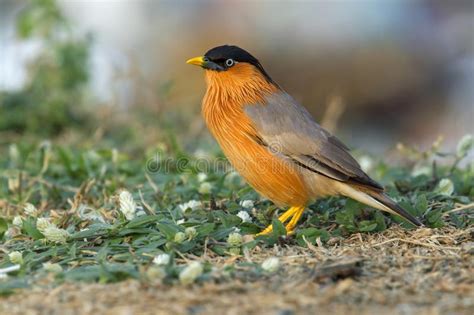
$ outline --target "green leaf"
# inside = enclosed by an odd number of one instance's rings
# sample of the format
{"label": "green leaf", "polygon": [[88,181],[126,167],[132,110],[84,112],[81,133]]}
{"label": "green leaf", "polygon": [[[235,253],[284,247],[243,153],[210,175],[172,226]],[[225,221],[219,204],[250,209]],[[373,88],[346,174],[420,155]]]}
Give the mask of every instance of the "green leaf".
{"label": "green leaf", "polygon": [[196,227],[196,230],[198,234],[198,236],[203,237],[205,237],[209,235],[215,228],[215,223],[205,223]]}
{"label": "green leaf", "polygon": [[210,234],[210,238],[211,237],[217,240],[222,240],[226,238],[227,238],[228,235],[234,231],[234,227],[226,228],[222,226],[214,232]]}
{"label": "green leaf", "polygon": [[424,214],[427,211],[428,207],[428,202],[426,196],[426,194],[420,194],[417,199],[416,202],[415,208],[416,212],[411,214],[413,214],[416,216],[420,216]]}
{"label": "green leaf", "polygon": [[150,228],[144,228],[136,227],[138,228],[128,229],[126,228],[119,231],[118,234],[120,236],[132,235],[139,234],[144,234],[149,235],[156,231]]}
{"label": "green leaf", "polygon": [[261,228],[257,225],[253,223],[246,222],[239,224],[239,228],[241,229],[242,234],[256,234],[261,231]]}
{"label": "green leaf", "polygon": [[359,222],[359,231],[364,232],[369,232],[373,231],[377,228],[377,224],[376,222],[364,220]]}
{"label": "green leaf", "polygon": [[301,236],[309,237],[313,237],[317,238],[320,237],[322,241],[326,241],[329,240],[330,235],[329,234],[326,230],[322,229],[319,229],[311,227],[312,228],[301,229],[298,231],[297,236],[298,237],[303,237]]}
{"label": "green leaf", "polygon": [[177,225],[170,223],[165,223],[161,222],[163,223],[157,223],[157,226],[160,231],[168,240],[172,240],[177,232],[181,232],[185,230],[180,229]]}
{"label": "green leaf", "polygon": [[58,155],[67,171],[70,176],[74,176],[75,174],[75,172],[72,159],[72,155],[67,149],[60,147],[57,148]]}
{"label": "green leaf", "polygon": [[353,211],[349,210],[344,210],[336,213],[336,222],[344,227],[350,232],[354,232],[357,230],[356,227],[354,219],[354,215]]}
{"label": "green leaf", "polygon": [[216,211],[215,216],[219,218],[222,223],[226,228],[231,227],[238,225],[241,221],[241,220],[238,216],[224,213],[223,211]]}
{"label": "green leaf", "polygon": [[144,226],[151,223],[156,222],[160,219],[159,216],[153,215],[142,215],[144,216],[140,216],[133,219],[124,227],[129,228],[133,228],[141,226]]}
{"label": "green leaf", "polygon": [[281,221],[280,221],[276,218],[275,217],[272,221],[272,226],[273,228],[272,235],[277,237],[279,236],[283,236],[287,235],[287,232],[285,227]]}
{"label": "green leaf", "polygon": [[330,235],[327,231],[323,229],[319,229],[312,227],[311,228],[307,228],[298,230],[296,236],[297,241],[300,246],[306,246],[306,244],[305,240],[311,243],[311,244],[315,244],[316,243],[316,239],[319,238],[324,242],[330,239]]}
{"label": "green leaf", "polygon": [[102,224],[98,225],[95,225],[97,226],[92,225],[82,231],[77,232],[71,235],[70,238],[73,239],[80,239],[96,237],[102,236],[107,234],[110,227]]}
{"label": "green leaf", "polygon": [[225,255],[227,251],[227,247],[222,246],[218,245],[214,245],[216,246],[212,246],[211,249],[212,251],[221,256],[224,256]]}
{"label": "green leaf", "polygon": [[444,178],[439,182],[437,188],[436,186],[435,192],[441,195],[446,196],[450,196],[453,194],[454,190],[454,186],[453,182],[449,179],[448,178]]}
{"label": "green leaf", "polygon": [[375,221],[377,224],[377,228],[376,230],[380,232],[380,231],[384,231],[387,227],[385,221],[385,217],[380,211],[376,211],[375,214]]}
{"label": "green leaf", "polygon": [[19,279],[15,278],[10,280],[4,281],[0,281],[0,296],[4,296],[12,294],[15,292],[15,289],[19,289],[26,288],[29,286],[28,281],[25,279]]}
{"label": "green leaf", "polygon": [[96,281],[99,279],[101,273],[100,266],[96,265],[92,265],[94,266],[82,266],[66,271],[64,275],[66,280],[81,281],[85,281],[89,282]]}
{"label": "green leaf", "polygon": [[2,238],[5,233],[8,229],[8,224],[6,220],[4,218],[0,217],[0,239]]}
{"label": "green leaf", "polygon": [[186,241],[182,243],[178,245],[177,244],[177,248],[180,252],[184,252],[183,253],[191,251],[192,249],[196,247],[196,242],[192,241],[191,242],[187,241]]}
{"label": "green leaf", "polygon": [[255,240],[251,241],[242,245],[243,247],[244,248],[248,248],[246,249],[251,250],[257,246],[259,242],[257,241],[259,240]]}
{"label": "green leaf", "polygon": [[[418,210],[412,204],[412,203],[405,200],[403,200],[399,202],[400,206],[411,214],[415,216],[419,216],[423,213],[418,214]],[[426,196],[422,197],[420,201],[417,200],[417,204],[420,203],[419,209],[426,209],[425,206]],[[397,215],[391,215],[391,218],[397,218],[396,222],[405,222],[405,220],[401,219],[401,217]]]}
{"label": "green leaf", "polygon": [[[437,225],[439,224],[443,214],[442,209],[439,209],[435,210],[429,211],[427,215],[426,214],[426,218],[428,222],[431,227],[436,227],[433,225]],[[440,226],[435,226],[438,227]]]}
{"label": "green leaf", "polygon": [[34,239],[43,239],[44,237],[44,235],[36,228],[36,224],[34,219],[30,218],[26,218],[28,219],[23,220],[23,229],[26,233],[26,234]]}

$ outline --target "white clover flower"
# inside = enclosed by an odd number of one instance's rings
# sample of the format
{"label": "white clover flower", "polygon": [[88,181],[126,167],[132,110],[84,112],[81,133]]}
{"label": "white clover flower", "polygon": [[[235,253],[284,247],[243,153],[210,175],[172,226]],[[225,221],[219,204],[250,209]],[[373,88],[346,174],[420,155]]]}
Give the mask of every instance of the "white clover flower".
{"label": "white clover flower", "polygon": [[20,181],[19,177],[13,176],[15,177],[9,177],[8,180],[8,187],[9,191],[14,192],[18,190],[20,186]]}
{"label": "white clover flower", "polygon": [[20,232],[17,227],[11,227],[9,228],[8,228],[4,235],[5,240],[6,239],[10,239],[18,235]]}
{"label": "white clover flower", "polygon": [[204,182],[208,177],[206,173],[201,172],[197,174],[197,178],[199,182]]}
{"label": "white clover flower", "polygon": [[80,218],[84,220],[98,221],[104,223],[105,223],[105,220],[102,215],[99,211],[93,208],[83,204],[80,204],[78,208],[77,212]]}
{"label": "white clover flower", "polygon": [[86,152],[86,155],[88,159],[94,162],[97,162],[101,160],[101,156],[94,150],[90,150]]}
{"label": "white clover flower", "polygon": [[11,161],[15,163],[18,163],[20,159],[20,153],[16,144],[11,144],[9,147],[9,156]]}
{"label": "white clover flower", "polygon": [[37,211],[36,207],[32,204],[30,203],[26,203],[23,209],[26,214],[30,216],[35,216],[37,212]]}
{"label": "white clover flower", "polygon": [[48,272],[55,273],[60,273],[64,270],[63,269],[60,264],[56,263],[45,262],[47,263],[43,263],[43,269]]}
{"label": "white clover flower", "polygon": [[207,160],[213,157],[209,154],[210,153],[201,149],[199,149],[194,152],[194,156],[198,159],[202,159]]}
{"label": "white clover flower", "polygon": [[434,190],[438,193],[442,195],[448,196],[452,195],[454,191],[454,187],[453,183],[450,179],[446,178],[443,178],[439,183],[436,189]]}
{"label": "white clover flower", "polygon": [[238,186],[241,182],[241,178],[239,174],[237,172],[233,171],[227,174],[224,180],[224,183],[226,187],[233,187]]}
{"label": "white clover flower", "polygon": [[135,216],[137,206],[130,192],[124,190],[119,194],[120,210],[127,220],[132,220]]}
{"label": "white clover flower", "polygon": [[239,211],[237,215],[240,219],[241,217],[242,222],[252,222],[252,218],[250,216],[248,212],[244,211]]}
{"label": "white clover flower", "polygon": [[15,216],[13,220],[12,219],[12,224],[17,227],[21,227],[23,223],[23,221],[21,217],[19,216]]}
{"label": "white clover flower", "polygon": [[202,182],[199,187],[198,192],[202,194],[210,194],[212,190],[212,184],[208,182]]}
{"label": "white clover flower", "polygon": [[174,237],[174,242],[179,243],[179,244],[185,241],[186,237],[185,233],[181,232],[177,232]]}
{"label": "white clover flower", "polygon": [[240,203],[241,206],[248,209],[254,207],[254,202],[251,200],[242,200]]}
{"label": "white clover flower", "polygon": [[263,261],[261,265],[262,269],[268,272],[273,273],[277,271],[280,267],[280,260],[276,257],[272,257],[268,258],[264,261]]}
{"label": "white clover flower", "polygon": [[474,145],[474,139],[473,135],[469,134],[467,134],[462,137],[457,146],[457,156],[459,157],[463,157],[468,154],[471,149],[473,149]]}
{"label": "white clover flower", "polygon": [[241,234],[235,232],[230,234],[229,235],[227,239],[227,243],[231,246],[235,247],[240,246],[242,245],[243,239]]}
{"label": "white clover flower", "polygon": [[166,272],[163,267],[152,266],[146,270],[146,275],[148,279],[153,280],[160,280],[166,277]]}
{"label": "white clover flower", "polygon": [[189,208],[192,212],[193,211],[201,207],[202,207],[202,205],[201,201],[193,200],[191,200],[187,202],[178,206],[182,212],[186,212]]}
{"label": "white clover flower", "polygon": [[23,264],[23,257],[21,252],[17,251],[13,251],[8,254],[9,260],[14,264],[19,264],[19,265]]}
{"label": "white clover flower", "polygon": [[65,230],[52,225],[44,229],[42,233],[48,241],[50,241],[54,243],[66,243],[67,240],[69,236],[69,233]]}
{"label": "white clover flower", "polygon": [[366,172],[370,171],[373,167],[373,163],[374,165],[372,158],[366,155],[362,155],[358,160],[359,163],[363,171]]}
{"label": "white clover flower", "polygon": [[163,253],[164,254],[160,254],[154,257],[153,262],[155,264],[161,266],[170,264],[169,263],[171,258],[169,254]]}
{"label": "white clover flower", "polygon": [[55,227],[55,225],[54,224],[50,222],[48,218],[38,218],[36,224],[37,229],[43,234],[46,229],[50,227]]}
{"label": "white clover flower", "polygon": [[233,247],[229,248],[228,252],[232,255],[237,256],[235,255],[240,255],[241,253],[241,248],[239,247]]}
{"label": "white clover flower", "polygon": [[189,174],[187,173],[182,173],[184,174],[180,174],[179,176],[180,180],[184,183],[182,184],[187,184],[189,181]]}
{"label": "white clover flower", "polygon": [[203,267],[201,263],[197,261],[193,261],[180,272],[179,277],[180,282],[185,285],[193,283],[203,272]]}
{"label": "white clover flower", "polygon": [[430,176],[432,172],[432,167],[427,165],[420,164],[416,164],[418,165],[415,165],[411,173],[412,176],[417,177],[415,176],[425,175]]}
{"label": "white clover flower", "polygon": [[185,233],[186,237],[190,240],[194,238],[197,234],[197,229],[196,231],[195,227],[188,227],[185,229]]}

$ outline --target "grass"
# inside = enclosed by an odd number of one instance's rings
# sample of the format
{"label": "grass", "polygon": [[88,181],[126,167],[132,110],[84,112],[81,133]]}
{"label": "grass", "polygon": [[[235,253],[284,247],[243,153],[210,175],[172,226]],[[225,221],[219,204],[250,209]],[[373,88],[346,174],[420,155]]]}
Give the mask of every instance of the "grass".
{"label": "grass", "polygon": [[[278,245],[271,248],[258,246],[241,256],[219,256],[210,251],[198,258],[213,264],[212,270],[195,285],[175,285],[154,279],[132,279],[108,284],[67,281],[61,284],[54,284],[54,273],[44,277],[32,290],[23,290],[1,299],[0,311],[10,314],[40,313],[47,314],[63,313],[80,314],[114,314],[119,313],[150,314],[347,314],[471,314],[474,303],[472,296],[472,242],[472,228],[459,230],[454,228],[408,230],[395,226],[379,233],[355,233],[348,237],[333,239],[326,243],[301,247],[297,245]],[[279,257],[280,267],[271,273],[258,271],[257,264],[273,256]],[[185,258],[176,258],[176,262],[183,265],[196,258],[187,254]],[[327,272],[334,265],[339,267]]]}
{"label": "grass", "polygon": [[[46,279],[54,286],[78,281],[108,283],[126,280],[155,281],[170,285],[178,283],[228,281],[239,279],[264,279],[269,273],[259,262],[251,262],[241,258],[256,249],[270,249],[276,246],[295,246],[299,247],[330,246],[337,240],[349,239],[355,233],[375,235],[396,224],[408,231],[414,227],[397,217],[386,215],[353,201],[340,198],[327,198],[310,205],[294,235],[286,236],[283,226],[274,218],[279,210],[269,201],[262,199],[222,162],[221,156],[184,153],[173,141],[141,156],[105,148],[96,150],[45,143],[37,144],[13,144],[0,159],[0,238],[0,269],[17,266],[18,270],[3,274],[0,284],[0,294],[9,294],[20,288],[36,286]],[[473,225],[474,164],[463,162],[472,146],[472,139],[467,138],[459,145],[457,153],[443,155],[435,148],[422,152],[402,147],[408,163],[402,167],[394,167],[370,160],[370,173],[387,186],[389,194],[411,213],[421,218],[427,227],[466,230]],[[210,257],[222,257],[233,261],[217,271]],[[274,231],[271,235],[256,237],[251,236],[268,224],[274,224]],[[156,256],[164,253],[170,256],[169,262],[158,264],[152,262]],[[193,261],[199,261],[199,269],[183,272]],[[192,275],[185,279],[186,272]]]}

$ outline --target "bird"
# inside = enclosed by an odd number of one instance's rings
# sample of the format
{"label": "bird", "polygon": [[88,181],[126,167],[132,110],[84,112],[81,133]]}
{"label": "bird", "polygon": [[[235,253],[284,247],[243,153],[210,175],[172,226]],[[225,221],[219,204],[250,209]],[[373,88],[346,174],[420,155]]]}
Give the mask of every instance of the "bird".
{"label": "bird", "polygon": [[[277,84],[265,70],[259,60],[242,48],[232,45],[221,45],[208,50],[204,55],[187,60],[187,64],[199,66],[205,70],[206,91],[202,103],[202,115],[210,132],[217,141],[225,155],[235,170],[261,195],[270,200],[279,207],[288,209],[277,218],[284,225],[288,234],[294,233],[298,222],[307,206],[316,199],[333,195],[348,197],[374,208],[400,216],[415,226],[422,226],[420,220],[409,213],[388,196],[381,185],[364,172],[345,144],[318,124],[307,110]],[[256,235],[265,235],[271,233],[274,228],[270,225]]]}

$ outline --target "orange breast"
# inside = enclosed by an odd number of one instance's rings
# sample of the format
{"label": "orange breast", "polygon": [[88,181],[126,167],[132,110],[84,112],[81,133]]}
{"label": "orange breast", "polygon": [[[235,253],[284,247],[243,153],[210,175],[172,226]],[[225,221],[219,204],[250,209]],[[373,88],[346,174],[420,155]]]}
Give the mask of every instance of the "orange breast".
{"label": "orange breast", "polygon": [[[243,106],[247,104],[262,104],[263,96],[259,93],[250,93],[254,89],[245,87],[246,82],[235,82],[237,75],[218,73],[207,71],[208,88],[203,103],[203,115],[209,129],[218,142],[227,158],[233,166],[256,191],[279,205],[304,205],[309,201],[304,182],[298,170],[284,160],[274,155],[265,147],[257,143],[255,139],[258,134],[250,120],[243,111]],[[267,85],[257,90],[271,92],[272,87]],[[266,84],[266,81],[251,84]],[[253,69],[240,69],[240,71],[247,71]],[[236,87],[241,84],[243,89]]]}

